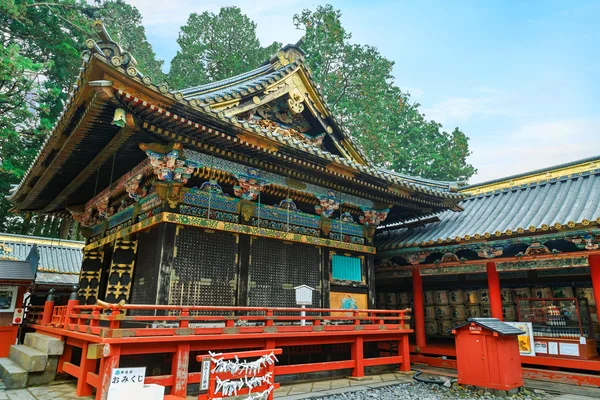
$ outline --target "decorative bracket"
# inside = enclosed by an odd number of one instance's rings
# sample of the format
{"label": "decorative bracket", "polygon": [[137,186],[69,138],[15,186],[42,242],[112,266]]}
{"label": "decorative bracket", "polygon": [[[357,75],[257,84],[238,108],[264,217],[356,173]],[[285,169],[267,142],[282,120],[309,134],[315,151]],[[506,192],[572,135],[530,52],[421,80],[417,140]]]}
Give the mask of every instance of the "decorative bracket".
{"label": "decorative bracket", "polygon": [[363,208],[363,215],[359,217],[360,223],[366,226],[377,226],[381,224],[386,219],[390,209],[385,209],[377,210],[373,209]]}
{"label": "decorative bracket", "polygon": [[329,190],[326,195],[319,196],[319,204],[315,205],[315,210],[317,214],[323,217],[330,218],[333,213],[338,210],[341,204],[341,200],[337,197],[334,191]]}
{"label": "decorative bracket", "polygon": [[196,169],[202,167],[202,165],[194,161],[184,159],[182,153],[183,145],[180,143],[174,143],[168,146],[153,144],[148,144],[142,143],[138,146],[148,155],[152,167],[159,180],[169,182],[179,182],[186,184],[188,180]]}
{"label": "decorative bracket", "polygon": [[245,167],[245,174],[237,174],[233,175],[238,179],[239,184],[234,186],[234,194],[243,199],[252,201],[256,200],[259,194],[268,183],[267,181],[261,178],[260,170],[250,167]]}

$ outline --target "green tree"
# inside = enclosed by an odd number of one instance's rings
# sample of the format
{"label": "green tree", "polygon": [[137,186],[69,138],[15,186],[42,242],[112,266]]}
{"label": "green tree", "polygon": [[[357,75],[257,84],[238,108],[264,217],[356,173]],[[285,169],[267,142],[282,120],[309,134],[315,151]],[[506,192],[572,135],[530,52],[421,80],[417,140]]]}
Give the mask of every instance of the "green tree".
{"label": "green tree", "polygon": [[392,72],[394,63],[383,56],[374,47],[350,43],[351,35],[341,25],[341,13],[330,5],[316,7],[315,11],[306,9],[294,16],[294,25],[305,32],[301,45],[307,54],[306,59],[315,76],[315,80],[320,83],[329,105],[340,118],[344,126],[376,165],[404,173],[435,179],[454,180],[467,179],[477,171],[465,161],[469,153],[468,138],[458,127],[451,134],[442,130],[442,125],[428,120],[419,112],[419,103],[411,103],[409,94],[401,91],[394,83]]}
{"label": "green tree", "polygon": [[147,39],[145,29],[142,23],[142,16],[137,8],[126,3],[122,0],[114,0],[104,1],[96,0],[96,10],[94,10],[93,16],[103,21],[113,40],[120,44],[124,49],[128,51],[135,57],[140,71],[146,75],[150,76],[155,83],[161,83],[166,79],[162,69],[164,61],[157,58],[155,53],[151,45]]}
{"label": "green tree", "polygon": [[[105,20],[115,38],[137,58],[141,70],[155,79],[162,80],[161,61],[157,60],[146,38],[140,15],[136,9],[119,0],[98,2],[93,6],[82,0],[59,0],[52,2],[25,0],[0,0],[0,215],[0,231],[20,233],[21,229],[34,229],[34,224],[26,220],[24,225],[22,216],[9,213],[11,206],[5,198],[11,185],[19,182],[36,155],[42,142],[64,106],[69,87],[81,66],[80,54],[85,48],[85,39],[95,36],[91,28],[93,19],[100,18]],[[39,225],[49,221],[51,225],[39,232],[55,235],[59,222],[51,218],[35,218],[35,224]]]}
{"label": "green tree", "polygon": [[281,47],[280,43],[273,43],[267,47],[262,47],[256,35],[256,24],[237,7],[222,7],[218,14],[204,12],[200,14],[192,13],[189,17],[187,23],[181,29],[177,42],[181,48],[172,61],[168,78],[169,84],[174,88],[180,89],[227,78],[253,69],[269,58]]}

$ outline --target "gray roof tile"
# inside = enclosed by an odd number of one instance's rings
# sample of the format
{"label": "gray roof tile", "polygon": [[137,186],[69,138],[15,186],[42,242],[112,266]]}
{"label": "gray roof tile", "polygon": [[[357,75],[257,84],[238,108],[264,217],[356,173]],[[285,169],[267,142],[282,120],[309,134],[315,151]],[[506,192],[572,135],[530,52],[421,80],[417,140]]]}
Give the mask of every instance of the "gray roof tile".
{"label": "gray roof tile", "polygon": [[426,244],[432,241],[451,239],[467,240],[478,235],[482,237],[495,234],[510,235],[521,230],[533,232],[537,230],[547,231],[555,225],[559,228],[569,225],[586,224],[600,219],[600,169],[550,182],[503,190],[499,192],[476,195],[462,201],[458,204],[464,208],[463,212],[457,213],[449,210],[439,214],[439,221],[422,227],[401,228],[376,235],[376,245],[380,251],[395,248]]}

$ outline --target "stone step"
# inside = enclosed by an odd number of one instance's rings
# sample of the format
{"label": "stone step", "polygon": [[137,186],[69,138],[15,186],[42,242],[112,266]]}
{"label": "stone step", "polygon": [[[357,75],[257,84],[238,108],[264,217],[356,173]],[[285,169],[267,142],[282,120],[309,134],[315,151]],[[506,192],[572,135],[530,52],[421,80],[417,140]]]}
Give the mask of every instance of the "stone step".
{"label": "stone step", "polygon": [[18,389],[25,388],[27,384],[28,372],[12,360],[8,358],[0,358],[0,378],[8,389]]}
{"label": "stone step", "polygon": [[59,356],[49,356],[44,371],[40,372],[29,372],[27,379],[27,387],[31,386],[42,385],[48,384],[54,380],[56,376],[58,362],[59,360]]}
{"label": "stone step", "polygon": [[39,372],[44,371],[48,359],[47,355],[40,351],[24,345],[11,345],[9,352],[9,358],[23,368],[28,372]]}
{"label": "stone step", "polygon": [[64,341],[53,337],[38,333],[26,333],[24,343],[25,345],[40,351],[48,355],[62,355],[64,350]]}

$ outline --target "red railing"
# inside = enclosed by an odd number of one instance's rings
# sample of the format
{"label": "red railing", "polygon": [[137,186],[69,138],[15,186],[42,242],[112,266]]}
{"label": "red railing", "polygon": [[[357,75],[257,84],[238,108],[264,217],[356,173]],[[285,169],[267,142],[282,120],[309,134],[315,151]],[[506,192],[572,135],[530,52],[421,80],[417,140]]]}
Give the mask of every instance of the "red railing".
{"label": "red railing", "polygon": [[51,324],[54,326],[62,327],[66,321],[68,306],[54,306],[52,311]]}
{"label": "red railing", "polygon": [[[73,305],[68,313],[66,308],[55,319],[53,314],[52,325],[63,326],[68,329],[107,338],[186,335],[287,332],[304,331],[353,330],[355,325],[370,326],[374,329],[380,329],[373,325],[384,326],[388,329],[406,328],[407,317],[405,313],[411,310],[352,310],[312,308],[308,309],[292,308],[190,306],[148,305],[115,305],[103,303],[101,305],[87,306]],[[148,312],[155,315],[130,315],[137,312]],[[302,310],[311,315],[306,316],[300,315]],[[202,313],[214,315],[197,315]],[[304,327],[300,321],[305,321]]]}
{"label": "red railing", "polygon": [[[410,369],[408,338],[409,332],[407,310],[345,310],[339,309],[187,306],[109,304],[102,302],[96,305],[79,305],[76,300],[70,300],[68,304],[55,312],[52,304],[47,303],[41,323],[34,326],[39,331],[66,339],[65,353],[61,357],[58,370],[78,378],[77,391],[78,396],[89,396],[96,387],[96,399],[105,400],[110,382],[110,371],[119,365],[120,356],[142,356],[150,354],[163,354],[172,361],[169,375],[147,376],[145,382],[171,387],[171,395],[185,399],[187,385],[200,382],[200,373],[188,371],[190,353],[206,354],[210,351],[223,351],[232,352],[238,350],[287,348],[300,346],[347,345],[350,349],[350,359],[346,360],[275,366],[276,375],[285,375],[344,369],[351,369],[354,377],[362,377],[366,366],[389,364],[400,364],[400,369],[406,371]],[[364,358],[364,342],[397,342],[398,354],[382,357]],[[79,366],[71,362],[73,348],[81,348]]]}

